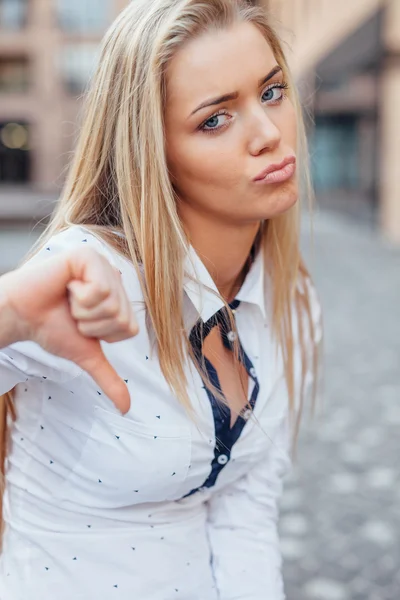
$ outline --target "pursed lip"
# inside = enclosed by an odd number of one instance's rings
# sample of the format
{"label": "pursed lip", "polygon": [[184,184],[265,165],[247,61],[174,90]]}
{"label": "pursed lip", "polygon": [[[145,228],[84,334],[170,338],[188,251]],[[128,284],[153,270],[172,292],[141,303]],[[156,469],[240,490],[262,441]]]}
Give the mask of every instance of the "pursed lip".
{"label": "pursed lip", "polygon": [[252,181],[260,181],[264,179],[268,174],[278,171],[286,167],[287,165],[296,163],[296,157],[292,155],[287,157],[280,163],[275,163],[270,165],[255,177]]}

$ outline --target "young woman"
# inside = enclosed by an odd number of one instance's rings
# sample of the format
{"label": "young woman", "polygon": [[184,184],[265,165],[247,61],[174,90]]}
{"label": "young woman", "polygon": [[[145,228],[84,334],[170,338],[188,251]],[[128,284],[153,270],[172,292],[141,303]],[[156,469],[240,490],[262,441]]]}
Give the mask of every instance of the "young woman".
{"label": "young woman", "polygon": [[[318,301],[299,253],[299,190],[307,180],[304,134],[298,100],[279,41],[263,12],[241,0],[132,0],[106,34],[98,67],[87,95],[85,118],[61,201],[31,261],[31,265],[62,252],[83,247],[96,249],[121,273],[124,289],[136,316],[139,332],[135,337],[100,346],[129,392],[132,403],[124,416],[86,371],[77,364],[73,352],[62,358],[28,340],[10,345],[0,353],[1,389],[10,411],[5,483],[3,552],[1,557],[0,597],[6,600],[47,599],[192,600],[280,600],[284,598],[277,528],[277,507],[298,417],[308,385],[315,380],[317,343],[321,337]],[[77,288],[70,303],[76,330],[88,338],[105,337],[118,303],[108,298],[93,311]],[[62,316],[54,325],[62,336]]]}

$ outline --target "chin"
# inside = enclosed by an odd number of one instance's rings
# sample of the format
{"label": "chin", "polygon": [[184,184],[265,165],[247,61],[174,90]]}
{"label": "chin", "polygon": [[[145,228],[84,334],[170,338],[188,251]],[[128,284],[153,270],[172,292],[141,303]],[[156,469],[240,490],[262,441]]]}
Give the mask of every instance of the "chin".
{"label": "chin", "polygon": [[290,209],[298,202],[299,198],[299,194],[297,188],[296,190],[286,194],[280,200],[277,207],[277,214],[281,214],[289,210]]}
{"label": "chin", "polygon": [[273,192],[270,192],[263,202],[262,213],[263,211],[262,219],[269,219],[284,213],[291,209],[297,202],[299,198],[299,193],[297,185],[291,184],[284,184]]}

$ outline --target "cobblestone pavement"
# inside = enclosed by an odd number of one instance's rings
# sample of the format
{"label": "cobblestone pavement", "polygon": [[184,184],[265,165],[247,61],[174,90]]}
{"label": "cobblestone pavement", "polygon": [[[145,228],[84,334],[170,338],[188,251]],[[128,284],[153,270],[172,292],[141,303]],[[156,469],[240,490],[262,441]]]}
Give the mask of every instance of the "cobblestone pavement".
{"label": "cobblestone pavement", "polygon": [[[322,405],[313,421],[307,415],[300,435],[298,457],[293,472],[287,481],[281,509],[281,541],[285,561],[284,572],[288,600],[400,600],[400,252],[381,241],[374,233],[325,212],[316,218],[313,257],[311,267],[323,304],[325,324],[325,372]],[[305,249],[309,250],[308,235],[304,235]]]}

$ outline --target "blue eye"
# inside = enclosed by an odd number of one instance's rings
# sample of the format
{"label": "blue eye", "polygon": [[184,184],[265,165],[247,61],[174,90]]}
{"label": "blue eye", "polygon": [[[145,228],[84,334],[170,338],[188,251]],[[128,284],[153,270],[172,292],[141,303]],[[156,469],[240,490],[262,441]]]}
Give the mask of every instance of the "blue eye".
{"label": "blue eye", "polygon": [[227,123],[230,119],[230,115],[226,112],[222,111],[213,115],[209,118],[201,125],[199,129],[207,133],[212,133],[218,131],[228,124]]}
{"label": "blue eye", "polygon": [[263,94],[263,98],[265,101],[269,101],[274,99],[274,89],[269,89]]}
{"label": "blue eye", "polygon": [[277,84],[272,84],[263,92],[262,97],[263,102],[273,103],[278,103],[282,101],[285,97],[284,90],[288,88],[288,85],[285,83]]}
{"label": "blue eye", "polygon": [[204,125],[208,128],[212,128],[210,129],[216,128],[219,124],[219,119],[220,115],[215,115],[206,121]]}

